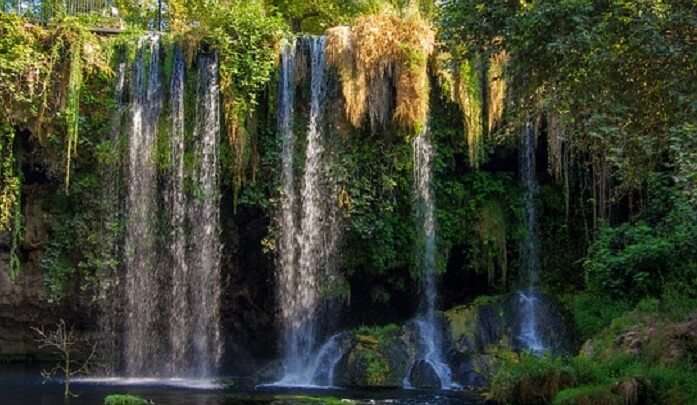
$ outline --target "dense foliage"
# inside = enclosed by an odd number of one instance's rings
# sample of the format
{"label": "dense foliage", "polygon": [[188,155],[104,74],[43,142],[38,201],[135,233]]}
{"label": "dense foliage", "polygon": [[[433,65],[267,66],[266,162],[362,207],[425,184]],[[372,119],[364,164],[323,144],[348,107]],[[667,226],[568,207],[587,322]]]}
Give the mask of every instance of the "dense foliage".
{"label": "dense foliage", "polygon": [[583,159],[592,171],[594,186],[593,197],[598,217],[607,218],[610,205],[646,185],[645,180],[652,171],[672,166],[685,193],[694,198],[694,172],[689,168],[694,157],[694,80],[697,65],[695,41],[696,14],[694,3],[687,1],[613,1],[605,2],[583,1],[535,1],[531,2],[452,0],[445,3],[441,17],[443,39],[451,51],[463,58],[474,52],[492,53],[505,51],[509,57],[506,75],[514,91],[512,106],[518,119],[512,123],[543,113],[560,121],[558,127],[549,135],[562,137],[572,151],[571,159]]}

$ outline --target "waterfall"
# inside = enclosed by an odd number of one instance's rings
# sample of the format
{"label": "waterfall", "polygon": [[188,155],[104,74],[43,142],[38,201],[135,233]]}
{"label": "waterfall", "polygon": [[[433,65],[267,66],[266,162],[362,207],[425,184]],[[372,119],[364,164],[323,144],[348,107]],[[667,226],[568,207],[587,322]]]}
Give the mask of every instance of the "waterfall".
{"label": "waterfall", "polygon": [[278,277],[279,304],[283,333],[283,357],[284,375],[277,385],[317,385],[324,382],[331,385],[334,366],[338,360],[334,336],[318,349],[321,331],[320,324],[321,308],[324,304],[319,286],[331,270],[329,265],[337,237],[332,227],[335,223],[334,212],[330,205],[334,198],[326,177],[328,164],[323,144],[322,124],[326,90],[326,65],[324,55],[325,37],[304,37],[299,40],[299,46],[310,53],[310,112],[307,132],[304,168],[300,196],[296,195],[293,157],[295,145],[293,129],[294,73],[296,62],[296,45],[291,43],[283,47],[281,58],[281,71],[279,88],[278,127],[282,141],[281,208],[279,215],[280,233],[280,265]]}
{"label": "waterfall", "polygon": [[[220,264],[218,150],[220,131],[218,73],[217,56],[202,54],[197,59],[197,86],[193,125],[185,125],[185,99],[185,65],[182,50],[175,46],[169,90],[169,116],[161,113],[165,104],[160,40],[157,34],[148,34],[140,40],[131,80],[130,122],[128,136],[126,227],[124,256],[125,286],[124,362],[126,374],[130,376],[182,376],[207,377],[215,371],[221,354],[220,327]],[[166,168],[157,168],[155,148],[159,124],[169,117],[169,155]],[[184,163],[186,152],[192,157],[189,167]],[[186,127],[194,128],[189,141],[186,135]],[[163,225],[169,230],[165,235],[157,230]]]}
{"label": "waterfall", "polygon": [[184,190],[184,158],[185,138],[184,119],[185,115],[184,104],[185,68],[183,53],[179,47],[175,47],[175,52],[173,60],[171,86],[171,119],[172,123],[170,138],[170,168],[167,193],[169,216],[169,246],[172,269],[172,281],[170,323],[170,344],[172,348],[170,364],[172,373],[185,361],[187,350],[186,346],[188,337],[182,335],[182,331],[190,331],[191,314],[186,296],[188,270],[186,258],[186,236],[185,232],[186,210],[186,196]]}
{"label": "waterfall", "polygon": [[522,314],[520,321],[520,331],[518,337],[521,346],[535,353],[545,352],[545,346],[539,335],[538,320],[538,304],[536,295],[534,291],[538,284],[540,263],[539,258],[539,242],[537,234],[537,212],[536,201],[539,190],[536,175],[535,155],[536,151],[536,132],[532,122],[527,122],[521,136],[519,167],[521,180],[524,187],[524,195],[525,223],[528,235],[521,245],[521,268],[524,281],[527,285],[527,291],[518,291],[518,297]]}
{"label": "waterfall", "polygon": [[140,39],[138,53],[132,74],[131,87],[131,118],[128,144],[126,222],[124,261],[126,272],[125,368],[129,375],[150,374],[165,349],[158,335],[158,315],[161,311],[158,305],[159,288],[156,234],[157,190],[157,170],[153,162],[158,120],[163,101],[160,68],[160,36],[148,35]]}
{"label": "waterfall", "polygon": [[220,131],[218,69],[218,60],[216,54],[200,54],[198,60],[198,94],[195,126],[193,137],[196,141],[194,149],[194,160],[192,180],[195,189],[188,208],[190,245],[189,266],[190,276],[187,285],[189,290],[190,308],[193,319],[191,331],[182,331],[193,343],[193,368],[198,376],[208,376],[217,366],[221,354],[221,344],[219,323],[220,315],[220,271],[221,249],[219,224],[220,220],[219,203],[220,205],[218,150]]}
{"label": "waterfall", "polygon": [[[446,389],[453,387],[452,372],[443,357],[443,339],[440,326],[436,314],[437,297],[436,266],[435,258],[436,252],[436,244],[435,204],[432,187],[432,165],[434,154],[429,131],[426,127],[423,132],[416,137],[413,142],[414,176],[414,188],[416,199],[416,206],[417,230],[419,245],[418,253],[422,284],[422,304],[421,312],[416,321],[421,347],[419,357],[430,365],[439,378],[441,388]],[[405,385],[410,386],[409,378],[405,378]]]}
{"label": "waterfall", "polygon": [[311,101],[302,192],[301,233],[299,240],[300,252],[298,269],[301,276],[298,281],[295,324],[290,330],[289,341],[290,356],[288,357],[290,369],[302,369],[307,363],[305,356],[315,348],[317,336],[317,311],[320,305],[319,284],[320,279],[322,247],[322,222],[323,218],[322,201],[326,196],[322,194],[320,181],[322,149],[320,126],[322,104],[324,103],[324,78],[325,74],[324,47],[324,38],[312,38],[310,45],[311,59]]}
{"label": "waterfall", "polygon": [[[294,76],[296,47],[295,43],[286,43],[282,49],[279,91],[278,120],[279,133],[282,139],[282,145],[281,158],[282,162],[281,183],[282,188],[280,218],[280,270],[278,274],[278,286],[279,300],[284,337],[284,343],[291,342],[293,338],[292,334],[296,327],[294,323],[299,304],[295,300],[295,295],[298,287],[297,280],[299,276],[297,266],[297,238],[299,231],[296,216],[296,202],[294,181],[294,148],[295,142],[293,128]],[[296,354],[290,351],[298,349],[286,344],[285,358],[292,357]]]}

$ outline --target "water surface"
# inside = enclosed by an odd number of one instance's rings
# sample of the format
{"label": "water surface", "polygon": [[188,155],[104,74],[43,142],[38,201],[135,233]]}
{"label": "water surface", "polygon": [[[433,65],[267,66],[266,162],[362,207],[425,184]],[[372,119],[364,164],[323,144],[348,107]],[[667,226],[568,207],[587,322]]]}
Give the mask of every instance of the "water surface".
{"label": "water surface", "polygon": [[244,380],[233,379],[205,380],[170,379],[87,379],[71,384],[72,391],[79,396],[68,401],[63,401],[63,386],[58,382],[42,383],[39,370],[13,367],[0,370],[0,402],[4,405],[52,405],[59,404],[82,405],[101,405],[107,395],[116,393],[138,395],[159,405],[269,405],[342,404],[379,404],[410,405],[423,404],[446,405],[470,405],[483,403],[473,394],[466,392],[445,391],[441,392],[395,389],[386,389],[382,390],[289,388],[273,387],[256,389]]}

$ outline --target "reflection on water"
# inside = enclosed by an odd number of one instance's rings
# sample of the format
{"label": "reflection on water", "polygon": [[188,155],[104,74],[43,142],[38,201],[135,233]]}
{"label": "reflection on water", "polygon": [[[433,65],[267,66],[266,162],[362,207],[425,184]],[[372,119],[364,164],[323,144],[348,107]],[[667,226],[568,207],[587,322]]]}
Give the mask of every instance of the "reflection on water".
{"label": "reflection on water", "polygon": [[366,404],[414,405],[421,404],[448,405],[466,405],[483,403],[475,396],[465,392],[432,392],[412,390],[367,390],[270,388],[255,390],[251,383],[239,379],[207,380],[165,379],[84,379],[73,382],[71,389],[79,396],[64,402],[62,385],[58,382],[42,384],[39,370],[13,367],[9,368],[0,366],[0,403],[4,405],[102,405],[105,397],[113,393],[139,395],[160,405],[300,405],[337,403],[337,400],[347,399],[341,403],[361,405]]}

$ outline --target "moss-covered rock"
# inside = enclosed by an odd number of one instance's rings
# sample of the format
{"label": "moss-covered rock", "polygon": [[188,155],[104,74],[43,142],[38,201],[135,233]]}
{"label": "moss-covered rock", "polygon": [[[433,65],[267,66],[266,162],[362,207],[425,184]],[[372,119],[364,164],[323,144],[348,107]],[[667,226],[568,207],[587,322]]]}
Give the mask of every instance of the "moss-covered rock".
{"label": "moss-covered rock", "polygon": [[[501,359],[512,352],[524,350],[524,346],[518,337],[520,336],[522,314],[519,294],[509,294],[497,296],[486,296],[480,297],[470,304],[453,308],[445,313],[448,326],[448,334],[453,346],[453,361],[456,381],[469,386],[483,386],[495,375]],[[565,354],[573,351],[573,334],[569,323],[555,300],[541,293],[534,293],[534,299],[538,302],[537,311],[539,322],[539,334],[552,354]]]}
{"label": "moss-covered rock", "polygon": [[151,402],[139,397],[131,395],[113,394],[106,397],[104,401],[104,405],[148,405],[152,403]]}
{"label": "moss-covered rock", "polygon": [[[449,326],[450,336],[457,350],[463,352],[485,352],[489,347],[502,345],[512,347],[517,350],[524,348],[518,337],[520,333],[522,315],[521,294],[515,293],[505,295],[480,297],[470,304],[453,308],[445,313]],[[573,332],[570,325],[556,300],[542,293],[530,293],[537,302],[537,313],[540,337],[551,352],[561,354],[571,353],[573,349]]]}
{"label": "moss-covered rock", "polygon": [[656,364],[669,367],[688,364],[697,367],[697,312],[683,322],[670,322],[657,314],[649,313],[643,313],[637,310],[614,320],[610,326],[593,338],[585,342],[581,350],[580,355],[586,358],[602,361],[620,356],[626,356]]}
{"label": "moss-covered rock", "polygon": [[335,384],[342,386],[369,386],[398,387],[402,385],[402,381],[407,372],[413,356],[404,338],[402,328],[395,325],[389,325],[382,327],[364,327],[353,331],[353,342],[349,349],[337,365],[335,372]]}

